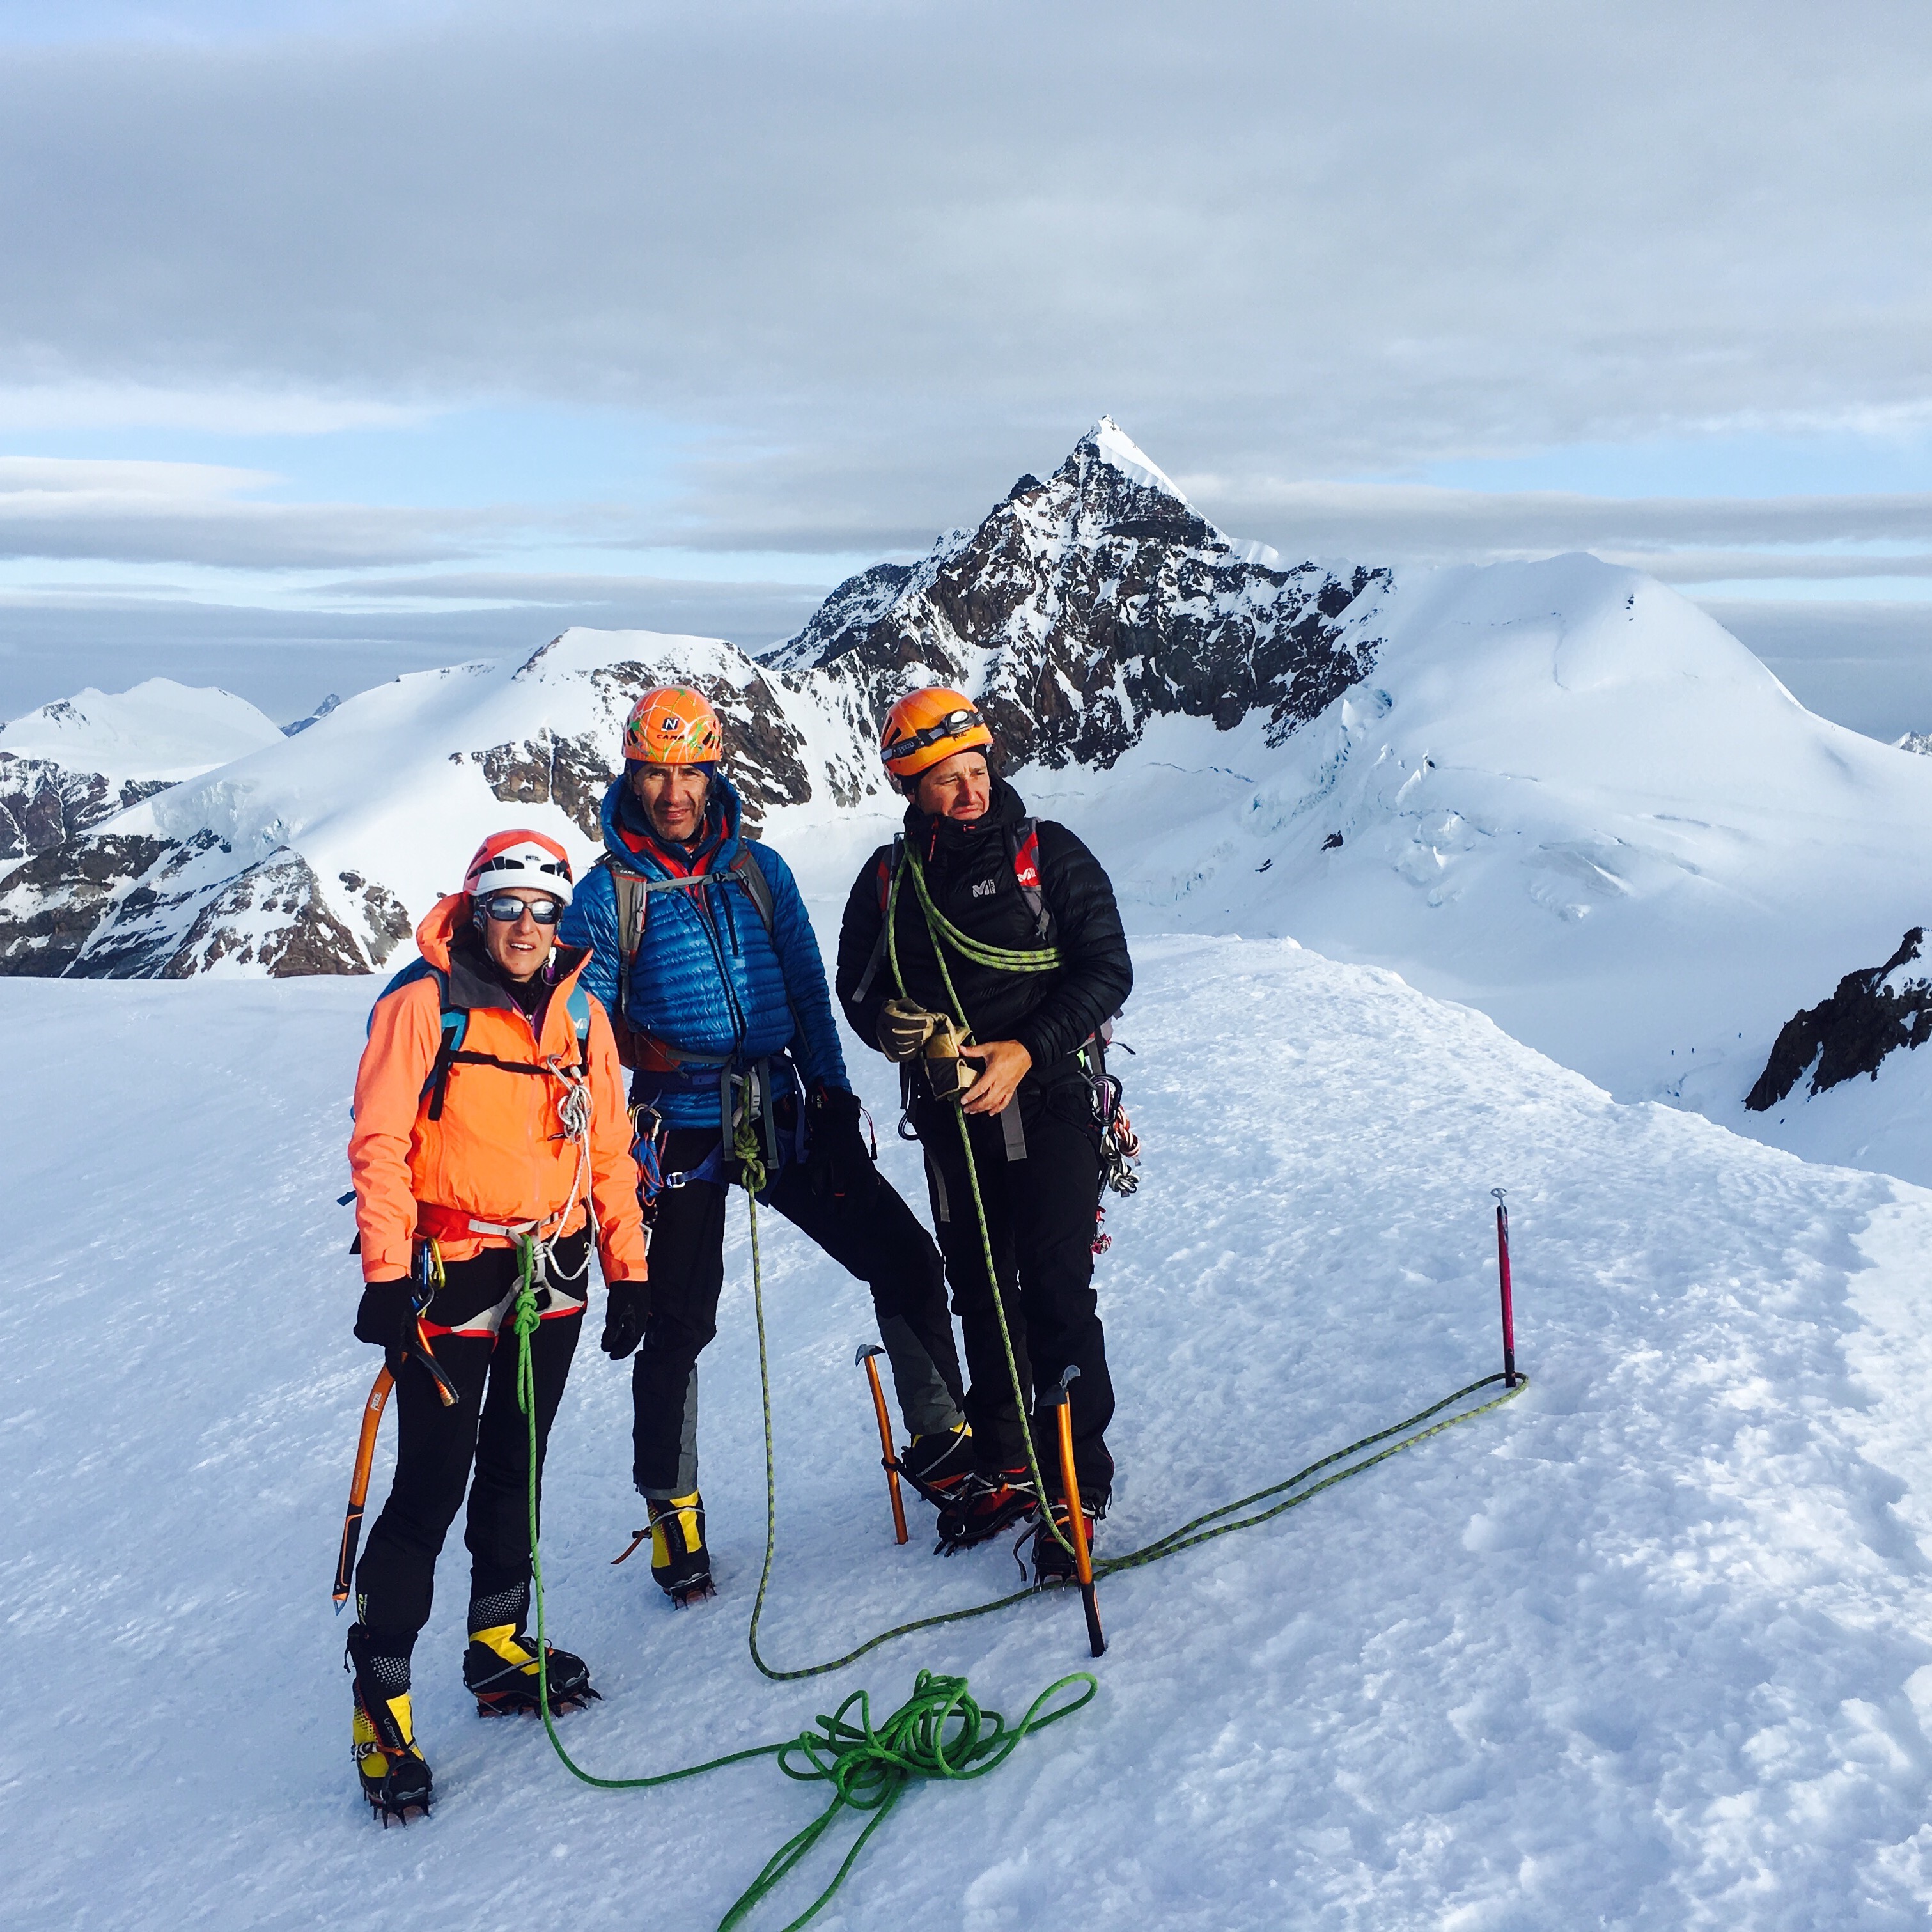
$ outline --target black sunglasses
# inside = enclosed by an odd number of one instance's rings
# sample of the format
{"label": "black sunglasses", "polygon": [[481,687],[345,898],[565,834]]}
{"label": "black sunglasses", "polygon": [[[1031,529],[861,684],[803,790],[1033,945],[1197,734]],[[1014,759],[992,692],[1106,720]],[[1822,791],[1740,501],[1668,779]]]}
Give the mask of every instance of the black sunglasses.
{"label": "black sunglasses", "polygon": [[479,908],[491,920],[504,923],[515,923],[526,911],[535,923],[543,927],[556,925],[562,910],[556,901],[548,898],[536,902],[527,901],[514,893],[499,893],[478,902]]}

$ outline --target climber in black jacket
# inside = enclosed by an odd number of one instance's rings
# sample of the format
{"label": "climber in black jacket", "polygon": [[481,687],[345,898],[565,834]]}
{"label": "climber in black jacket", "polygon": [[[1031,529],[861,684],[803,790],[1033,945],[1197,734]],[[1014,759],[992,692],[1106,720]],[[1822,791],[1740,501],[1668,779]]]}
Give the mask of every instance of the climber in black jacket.
{"label": "climber in black jacket", "polygon": [[[854,1030],[906,1069],[909,1112],[923,1147],[935,1222],[964,1338],[971,1385],[964,1405],[973,1437],[973,1472],[938,1501],[941,1546],[966,1547],[1038,1512],[961,1141],[953,1101],[934,1093],[926,1048],[935,1015],[962,1020],[972,1036],[961,1057],[976,1075],[963,1100],[1000,1294],[1022,1390],[1052,1392],[1069,1366],[1078,1486],[1089,1520],[1105,1512],[1114,1469],[1103,1438],[1114,1404],[1092,1278],[1102,1135],[1082,1050],[1126,999],[1133,974],[1110,880],[1090,851],[1063,825],[1027,818],[1020,797],[988,766],[992,733],[963,694],[944,688],[917,692],[895,706],[883,735],[886,765],[909,799],[902,838],[874,852],[854,884],[842,923],[836,989]],[[1045,972],[974,961],[944,940],[944,973],[926,910],[903,862],[916,860],[935,914],[978,945],[1018,955],[1055,947],[1060,963]],[[1038,1406],[1032,1426],[1050,1507],[1064,1532],[1051,1409]],[[1036,1572],[1042,1581],[1063,1581],[1072,1561],[1052,1536],[1034,1537]],[[897,977],[884,928],[895,870]]]}

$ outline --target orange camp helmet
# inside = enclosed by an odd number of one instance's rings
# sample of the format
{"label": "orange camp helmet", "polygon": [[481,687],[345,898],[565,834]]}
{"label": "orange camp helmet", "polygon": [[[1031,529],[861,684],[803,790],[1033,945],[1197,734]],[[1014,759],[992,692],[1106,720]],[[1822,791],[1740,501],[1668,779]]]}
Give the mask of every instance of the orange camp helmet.
{"label": "orange camp helmet", "polygon": [[476,849],[465,874],[463,891],[473,897],[512,886],[539,889],[567,907],[572,897],[572,872],[565,848],[544,834],[519,828],[492,834]]}
{"label": "orange camp helmet", "polygon": [[639,698],[629,714],[624,733],[623,752],[626,760],[665,765],[715,763],[722,758],[724,748],[722,725],[716,711],[701,692],[689,686],[667,685],[652,688]]}
{"label": "orange camp helmet", "polygon": [[881,736],[881,757],[890,773],[902,784],[953,754],[992,745],[992,735],[980,713],[963,693],[946,687],[930,687],[904,696],[891,709]]}

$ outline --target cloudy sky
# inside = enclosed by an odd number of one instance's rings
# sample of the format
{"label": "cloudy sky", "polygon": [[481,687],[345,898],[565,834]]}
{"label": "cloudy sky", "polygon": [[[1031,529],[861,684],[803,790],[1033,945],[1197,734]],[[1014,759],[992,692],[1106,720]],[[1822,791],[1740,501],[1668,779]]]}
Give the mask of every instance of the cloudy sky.
{"label": "cloudy sky", "polygon": [[152,672],[230,685],[284,717],[406,667],[533,644],[572,620],[776,640],[849,571],[978,518],[1022,471],[1050,470],[1099,413],[1110,412],[1224,528],[1291,553],[1423,563],[1590,550],[1647,567],[1714,608],[1818,709],[1883,736],[1932,727],[1932,17],[1925,5],[1373,0],[1189,8],[1106,0],[494,4],[440,0],[0,0],[0,714]]}

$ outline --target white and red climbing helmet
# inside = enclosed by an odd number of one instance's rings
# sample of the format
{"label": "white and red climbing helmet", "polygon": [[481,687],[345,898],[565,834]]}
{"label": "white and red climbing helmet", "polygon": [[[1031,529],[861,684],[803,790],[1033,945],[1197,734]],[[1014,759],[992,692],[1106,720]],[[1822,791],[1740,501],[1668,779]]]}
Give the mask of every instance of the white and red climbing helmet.
{"label": "white and red climbing helmet", "polygon": [[519,828],[492,834],[476,849],[465,874],[464,891],[473,898],[508,888],[525,887],[540,890],[567,907],[572,897],[572,872],[567,854],[561,846],[544,834]]}

